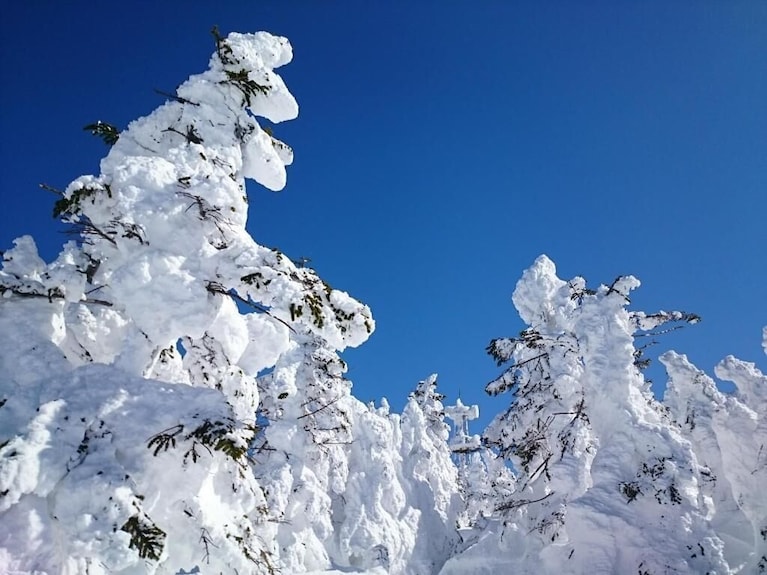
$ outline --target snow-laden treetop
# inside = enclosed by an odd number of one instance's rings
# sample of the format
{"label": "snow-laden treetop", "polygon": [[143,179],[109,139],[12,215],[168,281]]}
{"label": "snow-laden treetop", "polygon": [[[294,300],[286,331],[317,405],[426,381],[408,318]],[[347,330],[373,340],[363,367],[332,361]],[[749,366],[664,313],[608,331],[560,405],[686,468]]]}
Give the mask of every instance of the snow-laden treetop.
{"label": "snow-laden treetop", "polygon": [[0,368],[4,375],[0,391],[0,525],[0,571],[95,573],[170,573],[204,562],[211,572],[272,572],[279,560],[272,529],[279,511],[267,505],[265,485],[257,481],[249,450],[266,444],[256,416],[267,397],[277,414],[296,387],[273,398],[272,389],[260,390],[256,375],[282,360],[285,364],[296,346],[320,350],[329,358],[319,368],[336,363],[339,379],[346,367],[334,352],[365,342],[375,326],[368,307],[322,281],[315,272],[258,243],[245,231],[248,203],[245,181],[248,177],[274,191],[283,188],[293,151],[258,123],[262,117],[275,124],[296,117],[298,105],[274,69],[292,60],[288,40],[265,33],[220,35],[214,29],[215,49],[208,70],[185,81],[164,105],[120,131],[102,122],[89,127],[112,147],[101,163],[101,174],[79,177],[60,193],[54,212],[78,233],[51,265],[41,261],[32,237],[21,237],[3,256],[0,283]]}
{"label": "snow-laden treetop", "polygon": [[[290,62],[293,53],[287,39],[265,34],[231,34],[225,39],[215,33],[216,49],[207,72],[191,77],[178,88],[176,96],[146,117],[134,121],[120,134],[101,166],[101,175],[79,177],[66,188],[54,212],[81,230],[84,245],[69,244],[57,262],[45,270],[29,240],[24,240],[5,260],[18,259],[16,264],[6,261],[5,283],[24,276],[35,284],[16,286],[23,291],[46,294],[72,302],[97,301],[111,305],[130,319],[135,328],[162,348],[184,336],[199,338],[210,328],[226,298],[218,298],[221,305],[210,305],[210,296],[227,294],[268,311],[278,331],[289,322],[292,329],[318,333],[336,349],[357,345],[369,337],[374,325],[368,308],[322,282],[311,270],[298,267],[280,253],[256,244],[245,229],[248,205],[244,179],[251,178],[272,190],[280,190],[286,183],[285,167],[293,161],[292,149],[260,126],[257,117],[276,123],[297,117],[298,106],[274,68]],[[246,347],[245,326],[230,327],[230,359],[237,361]],[[142,373],[148,357],[125,357],[125,367],[138,360],[133,370]]]}

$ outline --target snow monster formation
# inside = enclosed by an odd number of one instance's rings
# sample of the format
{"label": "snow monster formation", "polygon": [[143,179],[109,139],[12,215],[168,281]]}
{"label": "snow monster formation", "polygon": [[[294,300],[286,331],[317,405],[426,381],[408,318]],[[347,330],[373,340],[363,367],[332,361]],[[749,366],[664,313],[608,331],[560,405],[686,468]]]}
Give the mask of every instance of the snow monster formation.
{"label": "snow monster formation", "polygon": [[[434,489],[421,465],[405,467],[402,460],[420,447],[409,442],[438,439],[423,428],[424,414],[416,401],[402,418],[353,399],[339,351],[365,342],[375,327],[369,308],[323,281],[313,270],[255,242],[245,229],[249,204],[244,179],[252,179],[273,191],[283,188],[293,151],[259,124],[260,117],[274,124],[297,117],[298,105],[274,70],[292,60],[288,40],[265,33],[220,35],[214,28],[215,50],[207,71],[184,82],[164,105],[121,132],[102,122],[88,127],[111,147],[97,176],[81,176],[60,193],[53,214],[72,226],[77,235],[50,265],[41,260],[32,237],[21,237],[3,255],[0,276],[0,536],[0,573],[78,574],[285,573],[341,567],[348,570],[437,571],[454,551],[458,535],[454,527],[460,501],[449,482]],[[452,468],[447,447],[441,451],[440,470]],[[429,538],[417,541],[417,533],[429,529]]]}
{"label": "snow monster formation", "polygon": [[511,393],[511,405],[494,419],[484,433],[484,443],[508,461],[516,476],[512,493],[496,492],[494,511],[442,570],[442,575],[488,575],[505,571],[527,575],[564,573],[719,574],[767,572],[767,501],[763,486],[767,480],[767,431],[765,413],[767,378],[753,365],[728,356],[716,369],[718,377],[736,384],[734,394],[721,393],[713,381],[678,354],[669,352],[660,357],[670,377],[664,403],[656,399],[642,373],[647,364],[641,338],[659,336],[680,323],[698,323],[697,315],[678,312],[647,313],[628,310],[630,291],[640,286],[635,277],[626,276],[591,290],[582,278],[560,280],[552,261],[542,255],[523,275],[513,295],[513,303],[528,326],[515,338],[493,339],[487,350],[505,370],[485,388],[491,394]]}
{"label": "snow monster formation", "polygon": [[[469,434],[468,421],[479,415],[474,406],[445,406],[434,375],[417,384],[401,415],[355,399],[340,352],[367,341],[375,326],[369,307],[325,283],[314,270],[256,242],[246,230],[249,178],[271,190],[283,189],[293,151],[259,123],[261,118],[275,124],[297,117],[298,105],[274,70],[293,58],[288,40],[265,33],[220,35],[214,28],[215,49],[208,70],[185,81],[163,106],[120,131],[102,122],[88,127],[111,147],[97,176],[81,176],[60,192],[53,212],[76,232],[53,263],[43,262],[31,237],[20,237],[1,257],[0,296],[0,573],[63,575],[368,573],[378,575],[613,574],[747,574],[767,572],[767,378],[753,365],[728,356],[716,369],[717,377],[735,383],[734,393],[725,393],[683,356],[670,351],[660,357],[670,377],[663,403],[654,397],[642,373],[647,361],[637,338],[658,335],[675,323],[696,323],[696,315],[674,312],[644,313],[630,310],[630,292],[640,285],[631,275],[591,290],[582,278],[560,280],[552,261],[541,255],[518,283],[512,299],[527,327],[516,337],[492,340],[487,350],[503,371],[485,390],[511,400],[481,436]],[[445,416],[459,423],[451,440]]]}
{"label": "snow monster formation", "polygon": [[78,241],[69,242],[54,263],[43,264],[30,237],[21,238],[3,257],[0,343],[3,380],[0,565],[13,572],[84,573],[172,573],[198,565],[212,572],[273,572],[281,563],[272,541],[279,525],[253,472],[253,447],[263,433],[254,417],[260,405],[257,375],[288,351],[296,337],[313,337],[331,352],[365,341],[374,328],[369,309],[278,252],[257,244],[245,230],[248,206],[244,178],[250,178],[275,191],[283,188],[293,151],[260,127],[257,117],[277,123],[296,117],[297,104],[274,69],[292,60],[288,40],[267,34],[219,36],[215,31],[216,49],[207,71],[184,82],[171,100],[118,134],[99,123],[93,127],[113,144],[97,175],[78,178],[62,192],[54,211],[79,231]]}

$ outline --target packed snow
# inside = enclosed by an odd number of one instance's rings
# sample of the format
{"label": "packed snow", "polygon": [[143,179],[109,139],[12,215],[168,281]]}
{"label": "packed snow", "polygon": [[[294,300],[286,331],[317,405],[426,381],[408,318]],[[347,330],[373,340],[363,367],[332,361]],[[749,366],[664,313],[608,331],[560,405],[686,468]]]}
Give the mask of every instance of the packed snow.
{"label": "packed snow", "polygon": [[[246,177],[274,191],[284,188],[293,150],[258,123],[261,117],[275,124],[297,117],[298,105],[275,70],[292,60],[289,41],[266,33],[220,35],[214,30],[215,50],[207,71],[188,79],[164,105],[118,134],[97,175],[81,176],[62,191],[55,212],[78,233],[53,262],[42,261],[31,236],[20,237],[2,256],[0,275],[0,550],[0,574],[273,574],[464,575],[574,573],[723,574],[767,572],[767,379],[755,365],[729,356],[715,368],[715,377],[735,384],[734,394],[720,392],[716,382],[675,351],[660,357],[669,379],[663,402],[654,397],[642,372],[647,363],[635,338],[699,321],[693,313],[629,310],[629,293],[640,285],[631,275],[592,289],[582,278],[560,279],[553,261],[541,255],[519,280],[511,300],[528,327],[517,336],[492,340],[487,350],[502,370],[485,390],[509,400],[485,431],[471,429],[479,410],[457,399],[448,406],[434,374],[415,384],[402,414],[392,413],[386,401],[366,405],[354,397],[341,351],[364,343],[376,326],[368,306],[331,287],[310,268],[256,242],[245,230],[248,211]],[[767,354],[767,327],[761,337]]]}

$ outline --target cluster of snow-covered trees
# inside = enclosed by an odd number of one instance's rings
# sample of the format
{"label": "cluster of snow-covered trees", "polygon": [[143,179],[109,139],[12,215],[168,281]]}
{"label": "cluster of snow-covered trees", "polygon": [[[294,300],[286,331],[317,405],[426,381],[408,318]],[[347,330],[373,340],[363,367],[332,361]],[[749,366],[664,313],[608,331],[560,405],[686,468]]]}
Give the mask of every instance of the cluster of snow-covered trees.
{"label": "cluster of snow-covered trees", "polygon": [[32,237],[21,237],[2,256],[0,284],[0,572],[64,574],[297,573],[335,569],[412,575],[501,573],[767,573],[767,378],[752,364],[728,357],[715,372],[738,389],[727,395],[683,356],[670,352],[660,358],[670,375],[664,401],[655,400],[642,373],[645,362],[637,338],[698,317],[678,312],[643,313],[628,310],[630,293],[640,282],[629,276],[593,290],[580,278],[563,282],[549,259],[541,256],[519,281],[512,300],[528,327],[517,337],[493,340],[487,350],[504,370],[486,391],[509,396],[509,405],[479,437],[468,430],[477,408],[460,403],[446,407],[433,375],[417,385],[401,415],[355,399],[339,352],[365,342],[375,327],[369,308],[343,292],[333,289],[312,270],[256,242],[245,230],[248,209],[245,178],[276,191],[284,186],[293,151],[257,121],[281,122],[297,116],[297,104],[274,69],[291,61],[288,40],[266,34],[221,36],[214,30],[215,48],[208,71],[189,78],[165,104],[120,132],[105,123],[90,127],[111,146],[97,176],[81,176],[60,193],[54,212],[78,233],[51,264],[40,259]]}

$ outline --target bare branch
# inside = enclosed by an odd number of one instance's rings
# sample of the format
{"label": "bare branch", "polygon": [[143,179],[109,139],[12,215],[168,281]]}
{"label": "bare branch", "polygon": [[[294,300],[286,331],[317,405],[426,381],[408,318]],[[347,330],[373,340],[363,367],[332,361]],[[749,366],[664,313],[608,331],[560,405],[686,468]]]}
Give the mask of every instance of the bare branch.
{"label": "bare branch", "polygon": [[495,508],[496,511],[507,511],[519,508],[523,506],[543,501],[548,498],[555,494],[553,491],[538,499],[531,500],[529,499],[522,499],[509,502],[500,505]]}
{"label": "bare branch", "polygon": [[313,415],[331,406],[337,402],[341,399],[341,396],[339,396],[334,399],[328,403],[317,409],[300,416],[296,419],[302,419],[309,416]]}
{"label": "bare branch", "polygon": [[[64,294],[58,291],[51,290],[47,293],[29,292],[14,288],[4,286],[0,286],[0,294],[4,294],[7,290],[13,294],[23,298],[38,298],[47,299],[51,304],[53,300],[64,300],[65,298]],[[100,305],[108,307],[112,307],[113,303],[106,300],[89,298],[85,298],[74,303],[81,303],[95,305]]]}

